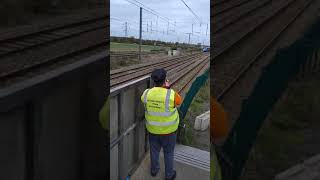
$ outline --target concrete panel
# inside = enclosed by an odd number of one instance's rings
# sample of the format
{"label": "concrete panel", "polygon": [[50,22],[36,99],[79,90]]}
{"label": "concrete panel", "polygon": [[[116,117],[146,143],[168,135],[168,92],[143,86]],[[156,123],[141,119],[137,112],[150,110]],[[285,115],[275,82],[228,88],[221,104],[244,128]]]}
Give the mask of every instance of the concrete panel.
{"label": "concrete panel", "polygon": [[121,131],[124,131],[130,127],[135,121],[136,99],[135,92],[135,88],[132,88],[128,89],[122,93],[121,104],[121,127]]}
{"label": "concrete panel", "polygon": [[147,143],[145,140],[146,131],[145,126],[144,112],[144,108],[143,104],[140,99],[140,98],[144,91],[148,87],[147,84],[140,84],[140,85],[136,87],[136,99],[137,97],[136,104],[136,121],[140,123],[137,124],[136,134],[137,140],[136,139],[137,147],[136,151],[137,155],[137,160],[139,160],[144,157],[145,151],[145,143]]}
{"label": "concrete panel", "polygon": [[127,136],[125,136],[121,144],[123,145],[121,150],[122,150],[121,152],[123,159],[121,166],[122,173],[121,174],[120,179],[125,179],[126,176],[133,167],[133,165],[135,162],[134,155],[135,157],[134,150],[135,144],[134,139],[134,135],[135,134],[131,133]]}
{"label": "concrete panel", "polygon": [[134,153],[135,148],[137,145],[135,141],[135,134],[134,132],[136,131],[132,131],[127,137],[128,143],[128,149],[127,147],[128,153],[128,167],[129,171],[132,169],[135,162],[136,158],[135,159],[136,155]]}
{"label": "concrete panel", "polygon": [[39,168],[40,172],[39,179],[44,180],[54,180],[58,179],[63,180],[74,180],[79,178],[78,174],[79,168],[80,147],[79,144],[79,123],[82,117],[84,118],[81,113],[81,95],[80,86],[74,82],[67,86],[53,92],[42,99],[41,125],[41,133],[39,141]]}
{"label": "concrete panel", "polygon": [[115,180],[119,179],[118,174],[119,176],[119,168],[118,170],[119,165],[118,158],[119,158],[118,149],[118,145],[115,146],[115,147],[111,149],[110,154],[110,170],[111,168],[110,175],[110,179],[114,179]]}
{"label": "concrete panel", "polygon": [[[110,179],[125,179],[128,174],[143,157],[145,142],[144,108],[141,102],[140,97],[145,89],[148,87],[148,81],[144,80],[140,82],[134,82],[127,87],[125,86],[121,89],[112,91],[112,95],[110,99],[110,111],[115,113],[111,113],[110,118],[111,136],[111,140],[115,140],[120,135],[121,138],[116,147],[110,150],[112,151],[111,156],[118,156],[116,157],[111,157],[111,165],[112,163],[111,170],[112,174]],[[116,163],[117,167],[114,167]]]}
{"label": "concrete panel", "polygon": [[204,131],[205,130],[209,127],[210,119],[210,111],[208,111],[196,117],[194,127],[195,131],[196,130]]}
{"label": "concrete panel", "polygon": [[26,171],[25,153],[26,149],[25,147],[26,143],[26,139],[25,124],[26,121],[25,116],[26,112],[24,108],[17,108],[8,112],[0,114],[0,174],[0,180],[4,178],[10,180],[20,180],[25,179]]}
{"label": "concrete panel", "polygon": [[106,180],[106,169],[110,167],[108,167],[109,157],[110,150],[106,148],[105,144],[109,144],[108,137],[107,133],[103,129],[99,121],[99,113],[101,108],[107,99],[106,96],[107,92],[107,88],[106,75],[105,71],[99,71],[95,72],[89,76],[87,74],[86,78],[81,80],[82,84],[86,86],[84,95],[86,97],[82,100],[81,96],[79,96],[81,100],[82,114],[81,116],[86,117],[81,119],[82,120],[80,130],[81,132],[79,133],[81,146],[80,145],[81,152],[80,156],[82,173],[81,174],[81,179],[90,180],[92,179],[97,180]]}
{"label": "concrete panel", "polygon": [[[120,94],[116,95],[118,96],[111,96],[109,101],[110,107],[110,116],[110,142],[111,142],[117,138],[119,129],[118,128],[120,114],[119,116],[118,111],[119,113],[118,104],[118,100],[120,96]],[[110,150],[110,179],[115,179],[115,180],[119,179],[119,145],[120,144],[116,145]]]}
{"label": "concrete panel", "polygon": [[119,119],[118,110],[118,101],[117,97],[119,96],[112,96],[114,97],[110,97],[109,101],[110,107],[110,112],[113,112],[111,113],[110,114],[110,140],[111,142],[118,137],[118,117]]}
{"label": "concrete panel", "polygon": [[143,120],[142,122],[141,122],[137,125],[136,134],[136,143],[137,147],[136,151],[137,155],[137,160],[141,159],[144,155],[145,151],[145,131],[146,133],[145,129],[145,125]]}
{"label": "concrete panel", "polygon": [[[33,179],[37,180],[58,179],[76,180],[107,179],[106,175],[108,164],[109,150],[104,147],[108,142],[107,133],[102,128],[98,120],[98,113],[104,102],[107,94],[106,89],[107,87],[105,66],[107,58],[104,52],[47,72],[18,83],[0,90],[0,139],[1,147],[0,152],[3,151],[0,155],[0,179]],[[21,110],[15,109],[19,106],[24,107],[24,103],[28,105],[26,110]],[[2,174],[4,169],[5,174]]]}

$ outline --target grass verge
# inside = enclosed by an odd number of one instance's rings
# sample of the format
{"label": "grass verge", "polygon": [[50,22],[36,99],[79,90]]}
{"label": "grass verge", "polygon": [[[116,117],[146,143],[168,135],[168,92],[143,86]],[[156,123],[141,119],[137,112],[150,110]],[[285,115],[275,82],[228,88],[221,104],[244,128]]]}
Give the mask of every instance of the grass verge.
{"label": "grass verge", "polygon": [[[110,45],[110,51],[138,51],[139,49],[139,44],[131,43],[133,44],[127,43],[121,43],[111,42]],[[142,44],[141,49],[142,51],[146,51],[157,50],[166,49],[166,47],[159,46],[143,45]]]}
{"label": "grass verge", "polygon": [[[198,145],[196,139],[194,139],[195,131],[193,128],[194,126],[194,122],[196,117],[209,110],[210,102],[210,88],[209,84],[210,80],[207,80],[205,84],[200,89],[196,96],[194,98],[189,108],[184,121],[185,121],[186,126],[185,131],[185,135],[183,139],[183,144],[187,145],[196,146]],[[208,138],[209,140],[209,136],[208,134]],[[209,144],[208,142],[208,146],[209,148]]]}
{"label": "grass verge", "polygon": [[320,115],[320,73],[313,76],[310,76],[304,79],[296,79],[288,85],[289,86],[283,96],[275,106],[267,119],[257,138],[255,146],[252,151],[247,166],[247,170],[253,168],[255,172],[251,173],[246,172],[242,179],[273,179],[275,175],[297,164],[316,153],[320,153],[320,145],[314,141],[320,136],[319,130],[320,124],[318,120]]}

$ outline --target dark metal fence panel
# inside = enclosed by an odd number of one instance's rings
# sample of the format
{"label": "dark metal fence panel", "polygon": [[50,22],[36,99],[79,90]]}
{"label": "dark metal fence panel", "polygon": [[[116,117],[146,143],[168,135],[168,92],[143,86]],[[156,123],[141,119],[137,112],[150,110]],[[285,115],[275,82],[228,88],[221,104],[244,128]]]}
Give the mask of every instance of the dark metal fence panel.
{"label": "dark metal fence panel", "polygon": [[0,115],[0,147],[1,145],[0,151],[1,155],[0,156],[0,176],[7,179],[23,179],[27,176],[26,157],[26,152],[27,148],[25,144],[27,140],[26,133],[27,133],[26,124],[27,118],[26,120],[25,115],[27,110],[27,106],[21,106]]}
{"label": "dark metal fence panel", "polygon": [[124,86],[120,87],[116,89],[112,89],[110,93],[110,122],[111,160],[110,165],[111,171],[111,175],[110,179],[125,179],[136,167],[142,159],[146,151],[146,134],[144,116],[144,108],[141,102],[140,98],[144,90],[150,86],[150,77],[144,77]]}
{"label": "dark metal fence panel", "polygon": [[98,114],[107,96],[106,69],[107,56],[104,53],[87,58],[51,71],[5,88],[0,89],[0,170],[0,177],[4,179],[32,179],[51,180],[55,179],[66,180],[74,180],[105,179],[107,166],[107,154],[104,147],[105,143],[106,135],[98,120]]}

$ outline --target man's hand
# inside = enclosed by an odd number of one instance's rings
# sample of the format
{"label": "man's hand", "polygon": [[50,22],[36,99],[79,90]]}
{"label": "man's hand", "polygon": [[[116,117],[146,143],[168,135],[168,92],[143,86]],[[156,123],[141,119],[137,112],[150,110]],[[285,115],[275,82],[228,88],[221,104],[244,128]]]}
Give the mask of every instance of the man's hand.
{"label": "man's hand", "polygon": [[163,87],[168,89],[172,86],[171,85],[168,79],[166,79],[166,80]]}

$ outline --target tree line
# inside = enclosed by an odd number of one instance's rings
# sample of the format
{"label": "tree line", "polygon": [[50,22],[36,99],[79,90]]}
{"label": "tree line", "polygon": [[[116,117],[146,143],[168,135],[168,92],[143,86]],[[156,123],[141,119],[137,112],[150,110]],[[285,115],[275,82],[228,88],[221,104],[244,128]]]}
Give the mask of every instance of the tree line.
{"label": "tree line", "polygon": [[[174,42],[167,42],[156,40],[146,40],[142,39],[142,44],[145,45],[149,45],[162,46],[171,47],[171,49],[184,48],[198,48],[202,45],[200,44],[196,44],[198,45],[184,43]],[[111,36],[110,39],[111,42],[124,43],[134,43],[139,44],[139,39],[132,37],[134,36],[128,37],[121,37]]]}

